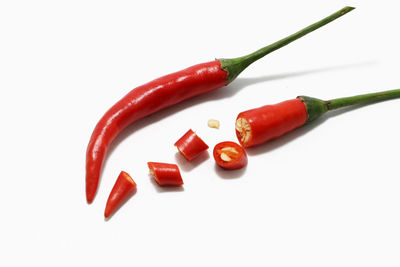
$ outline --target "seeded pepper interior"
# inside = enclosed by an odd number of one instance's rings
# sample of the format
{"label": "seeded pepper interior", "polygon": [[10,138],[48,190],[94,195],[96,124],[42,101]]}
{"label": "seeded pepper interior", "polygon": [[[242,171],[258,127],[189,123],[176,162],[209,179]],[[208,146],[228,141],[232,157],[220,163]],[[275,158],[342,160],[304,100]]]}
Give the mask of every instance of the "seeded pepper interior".
{"label": "seeded pepper interior", "polygon": [[214,158],[217,164],[224,169],[233,170],[242,168],[247,165],[248,160],[247,155],[243,148],[239,145],[233,142],[227,141],[216,144],[214,148],[213,153]]}

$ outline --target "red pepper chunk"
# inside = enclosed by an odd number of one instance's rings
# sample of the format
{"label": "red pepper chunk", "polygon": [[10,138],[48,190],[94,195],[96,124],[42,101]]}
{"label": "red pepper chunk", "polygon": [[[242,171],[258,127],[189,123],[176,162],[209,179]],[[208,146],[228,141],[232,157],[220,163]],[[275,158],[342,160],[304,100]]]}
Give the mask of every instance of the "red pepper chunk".
{"label": "red pepper chunk", "polygon": [[248,147],[258,145],[281,136],[286,133],[291,131],[305,124],[308,117],[306,107],[301,99],[297,98],[298,99],[289,100],[273,105],[268,105],[242,112],[238,116],[236,120],[236,134],[239,141],[243,147]]}
{"label": "red pepper chunk", "polygon": [[247,165],[248,160],[246,153],[242,147],[236,143],[228,141],[226,141],[217,144],[214,148],[213,153],[214,158],[217,164],[224,169],[233,170],[242,168]]}
{"label": "red pepper chunk", "polygon": [[105,218],[107,218],[117,210],[120,206],[126,200],[134,194],[136,190],[136,184],[129,174],[123,171],[122,170],[116,181],[108,198],[104,214]]}
{"label": "red pepper chunk", "polygon": [[190,129],[174,144],[182,155],[189,161],[190,161],[194,159],[200,155],[201,153],[209,148],[207,144]]}
{"label": "red pepper chunk", "polygon": [[178,167],[176,164],[161,163],[155,162],[147,162],[150,171],[150,173],[154,178],[159,186],[179,186],[183,185],[183,181]]}

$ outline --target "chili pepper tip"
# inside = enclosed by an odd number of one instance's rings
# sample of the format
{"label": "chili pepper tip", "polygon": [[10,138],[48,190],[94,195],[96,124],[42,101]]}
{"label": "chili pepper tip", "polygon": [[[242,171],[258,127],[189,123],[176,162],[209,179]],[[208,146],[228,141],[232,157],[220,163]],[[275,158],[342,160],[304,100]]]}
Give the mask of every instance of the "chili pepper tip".
{"label": "chili pepper tip", "polygon": [[104,217],[107,219],[130,197],[136,192],[136,184],[129,174],[123,171],[122,170],[116,181],[108,198],[106,206],[104,213]]}

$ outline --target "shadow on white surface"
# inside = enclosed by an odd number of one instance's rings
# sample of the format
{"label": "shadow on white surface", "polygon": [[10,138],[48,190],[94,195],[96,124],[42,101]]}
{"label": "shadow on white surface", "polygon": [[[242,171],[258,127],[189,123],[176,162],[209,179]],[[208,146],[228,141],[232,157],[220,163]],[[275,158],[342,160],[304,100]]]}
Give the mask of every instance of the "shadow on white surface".
{"label": "shadow on white surface", "polygon": [[247,166],[243,167],[242,169],[236,170],[227,170],[222,168],[216,164],[214,165],[214,169],[216,173],[220,178],[227,179],[234,179],[239,178],[243,176],[246,170]]}
{"label": "shadow on white surface", "polygon": [[303,76],[310,74],[321,73],[330,71],[341,70],[366,66],[376,64],[376,61],[370,60],[372,61],[368,61],[357,63],[347,64],[318,68],[305,70],[301,71],[289,72],[277,74],[268,75],[259,77],[245,78],[238,78],[229,85],[233,87],[234,92],[229,95],[231,96],[247,86],[263,82],[278,80],[282,79],[298,77]]}
{"label": "shadow on white surface", "polygon": [[210,157],[209,153],[207,150],[200,155],[198,157],[191,161],[186,160],[182,155],[178,152],[175,153],[175,159],[178,165],[184,172],[188,172],[192,170],[196,167],[198,166],[209,159]]}
{"label": "shadow on white surface", "polygon": [[184,191],[184,187],[182,186],[159,186],[152,175],[149,174],[150,181],[153,185],[158,193],[175,192],[182,192]]}

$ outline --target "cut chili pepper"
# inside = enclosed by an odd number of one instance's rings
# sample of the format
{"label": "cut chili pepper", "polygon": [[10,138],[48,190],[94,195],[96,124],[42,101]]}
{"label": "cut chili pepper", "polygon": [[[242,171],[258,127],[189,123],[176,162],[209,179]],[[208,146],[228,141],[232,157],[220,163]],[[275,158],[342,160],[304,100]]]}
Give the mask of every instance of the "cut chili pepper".
{"label": "cut chili pepper", "polygon": [[380,92],[354,96],[334,99],[326,101],[311,97],[305,96],[300,96],[295,99],[282,102],[275,105],[269,105],[246,111],[240,113],[236,120],[236,132],[239,142],[245,147],[255,146],[276,138],[316,119],[328,111],[348,106],[363,104],[392,99],[400,98],[400,89]]}
{"label": "cut chili pepper", "polygon": [[248,160],[246,153],[242,147],[236,143],[228,141],[226,141],[217,144],[214,148],[213,153],[214,158],[217,164],[224,169],[233,170],[242,168],[247,165]]}
{"label": "cut chili pepper", "polygon": [[147,162],[150,171],[150,173],[154,178],[159,186],[179,186],[183,185],[183,181],[178,167],[176,164],[161,163],[155,162]]}
{"label": "cut chili pepper", "polygon": [[303,125],[307,119],[307,115],[306,108],[300,98],[295,100],[290,100],[274,105],[268,105],[258,108],[246,111],[239,114],[236,120],[236,133],[239,141],[243,147],[248,147],[260,144],[278,137],[294,129]]}
{"label": "cut chili pepper", "polygon": [[104,215],[107,218],[117,210],[123,202],[133,195],[133,194],[136,190],[136,184],[129,174],[123,171],[122,170],[116,181],[108,198],[105,210]]}
{"label": "cut chili pepper", "polygon": [[89,142],[86,153],[86,196],[88,204],[92,202],[96,193],[99,181],[101,170],[105,156],[110,145],[117,135],[128,126],[139,119],[143,118],[160,110],[195,96],[206,93],[226,85],[233,81],[242,71],[255,61],[321,27],[340,17],[354,9],[353,7],[346,7],[331,15],[283,39],[245,56],[231,59],[219,59],[190,67],[181,71],[164,76],[136,88],[131,91],[107,111],[96,125]]}
{"label": "cut chili pepper", "polygon": [[180,153],[189,161],[193,160],[194,159],[199,156],[202,152],[207,150],[209,148],[207,144],[190,129],[173,145],[175,145]]}

